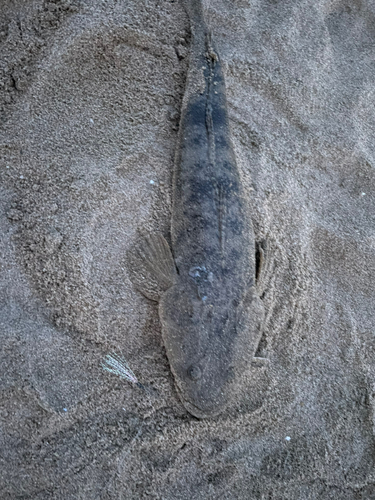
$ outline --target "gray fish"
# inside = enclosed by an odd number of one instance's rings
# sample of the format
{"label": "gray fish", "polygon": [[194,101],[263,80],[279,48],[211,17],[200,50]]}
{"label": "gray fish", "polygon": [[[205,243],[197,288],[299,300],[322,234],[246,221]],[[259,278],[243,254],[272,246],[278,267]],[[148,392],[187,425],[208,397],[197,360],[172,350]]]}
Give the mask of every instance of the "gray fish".
{"label": "gray fish", "polygon": [[171,230],[172,249],[161,234],[150,235],[137,244],[128,254],[128,268],[133,284],[148,298],[158,301],[163,339],[178,394],[186,409],[198,418],[215,416],[224,410],[241,384],[241,376],[252,362],[260,339],[263,316],[263,307],[255,289],[255,242],[249,212],[243,198],[241,183],[231,141],[227,109],[225,85],[220,59],[212,44],[211,37],[205,24],[200,1],[185,1],[190,18],[193,37],[185,95],[183,101],[173,183],[173,200]]}

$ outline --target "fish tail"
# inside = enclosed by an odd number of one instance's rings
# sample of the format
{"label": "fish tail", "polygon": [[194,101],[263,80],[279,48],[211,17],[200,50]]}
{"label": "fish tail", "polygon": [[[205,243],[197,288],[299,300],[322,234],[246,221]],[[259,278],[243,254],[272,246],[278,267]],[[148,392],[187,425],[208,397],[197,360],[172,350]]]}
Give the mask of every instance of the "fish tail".
{"label": "fish tail", "polygon": [[202,2],[201,0],[183,0],[183,5],[188,16],[190,21],[190,26],[193,38],[193,45],[198,46],[204,47],[206,43],[208,31],[206,24]]}
{"label": "fish tail", "polygon": [[190,21],[194,24],[198,24],[202,22],[203,21],[204,23],[204,14],[203,9],[202,0],[183,0],[183,5],[189,17]]}

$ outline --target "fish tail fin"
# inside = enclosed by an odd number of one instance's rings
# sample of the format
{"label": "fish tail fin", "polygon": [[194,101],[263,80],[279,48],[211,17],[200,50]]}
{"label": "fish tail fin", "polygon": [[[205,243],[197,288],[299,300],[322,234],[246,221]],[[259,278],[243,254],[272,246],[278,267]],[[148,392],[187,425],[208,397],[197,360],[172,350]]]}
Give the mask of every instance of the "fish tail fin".
{"label": "fish tail fin", "polygon": [[208,31],[205,19],[203,6],[202,4],[202,0],[183,0],[183,5],[186,12],[189,18],[190,23],[190,27],[193,37],[193,45],[195,45],[202,49],[206,46]]}
{"label": "fish tail fin", "polygon": [[204,20],[204,14],[203,9],[202,0],[183,0],[182,4],[183,4],[184,8],[188,15],[191,23],[193,25],[201,24]]}

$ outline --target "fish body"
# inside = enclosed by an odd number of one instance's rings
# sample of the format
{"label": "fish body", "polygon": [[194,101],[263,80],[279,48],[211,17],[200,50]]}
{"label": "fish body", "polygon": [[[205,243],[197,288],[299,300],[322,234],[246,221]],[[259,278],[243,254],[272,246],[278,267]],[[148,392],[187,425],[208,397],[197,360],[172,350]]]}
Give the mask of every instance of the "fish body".
{"label": "fish body", "polygon": [[241,375],[251,363],[260,339],[263,308],[255,289],[255,241],[248,208],[244,200],[240,178],[231,141],[226,98],[225,83],[221,63],[203,19],[200,1],[185,2],[191,21],[193,36],[188,76],[182,108],[173,182],[173,200],[171,230],[172,250],[161,235],[148,236],[131,254],[133,281],[146,296],[158,301],[163,340],[180,399],[188,411],[199,418],[215,416],[227,406],[241,382]]}

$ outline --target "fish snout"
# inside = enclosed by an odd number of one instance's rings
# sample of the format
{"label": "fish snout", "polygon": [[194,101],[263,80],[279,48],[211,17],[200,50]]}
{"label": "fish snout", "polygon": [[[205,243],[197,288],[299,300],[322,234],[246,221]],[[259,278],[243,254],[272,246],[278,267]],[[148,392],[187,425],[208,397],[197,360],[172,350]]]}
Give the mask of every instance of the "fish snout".
{"label": "fish snout", "polygon": [[198,418],[205,418],[214,417],[221,413],[226,407],[231,396],[231,392],[228,385],[230,377],[228,373],[225,378],[226,382],[213,374],[207,365],[205,366],[200,363],[190,363],[187,368],[178,370],[178,374],[174,369],[175,381],[175,385],[180,399],[186,409],[193,415]]}

